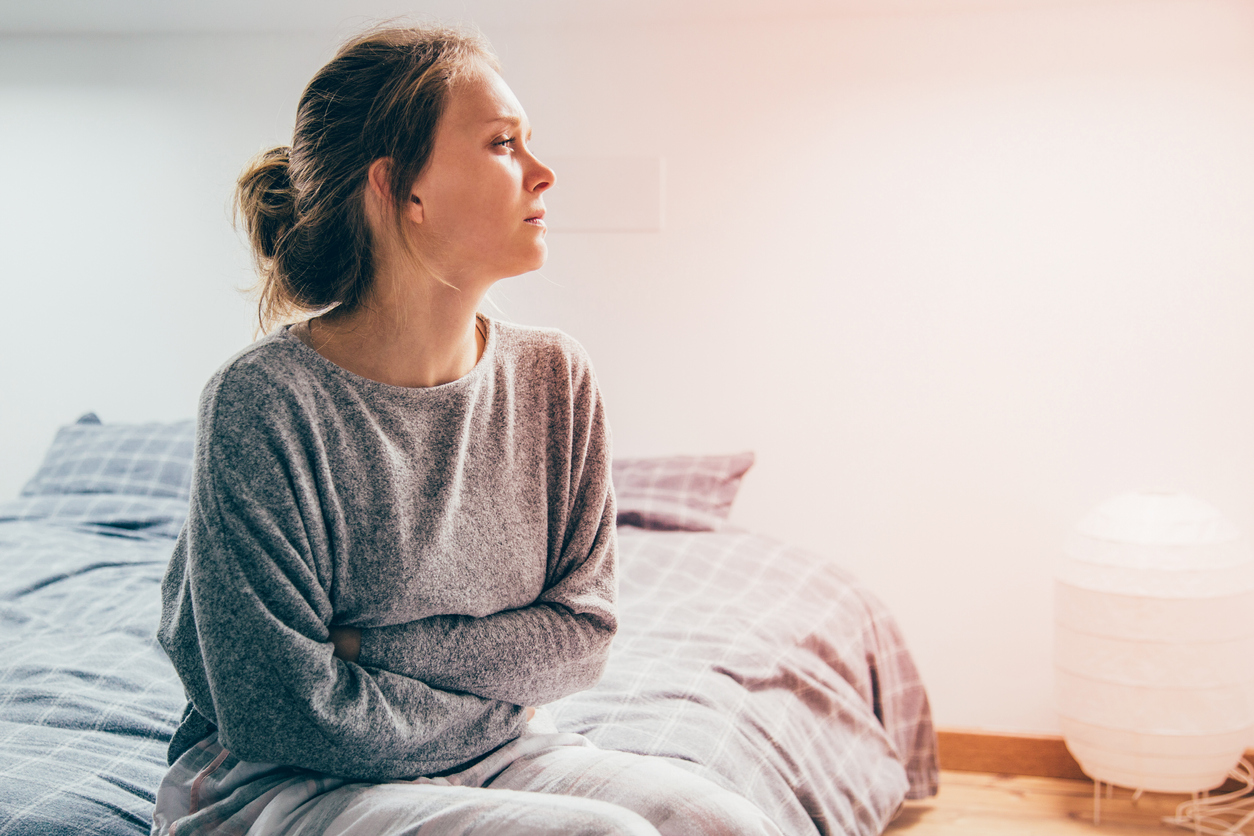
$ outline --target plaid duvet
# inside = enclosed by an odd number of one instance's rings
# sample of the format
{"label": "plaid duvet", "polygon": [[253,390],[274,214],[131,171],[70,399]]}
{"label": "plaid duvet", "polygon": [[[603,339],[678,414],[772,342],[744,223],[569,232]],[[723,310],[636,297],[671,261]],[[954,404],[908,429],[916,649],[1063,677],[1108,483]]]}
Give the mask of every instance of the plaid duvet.
{"label": "plaid duvet", "polygon": [[921,798],[936,794],[938,773],[935,738],[925,691],[893,618],[875,596],[833,563],[770,538],[746,533],[649,532],[620,526],[621,624],[607,671],[598,686],[552,705],[558,728],[583,733],[600,747],[681,759],[698,772],[748,796],[790,834],[879,834],[904,798]]}
{"label": "plaid duvet", "polygon": [[160,583],[173,541],[165,537],[149,539],[104,527],[94,532],[40,522],[0,522],[0,835],[86,834],[90,836],[129,836],[148,833],[155,790],[166,769],[165,750],[185,702],[180,684],[154,638],[160,611]]}
{"label": "plaid duvet", "polygon": [[[742,533],[650,532],[623,527],[621,531],[621,628],[607,672],[599,686],[551,706],[558,728],[584,733],[601,747],[667,756],[749,797],[789,834],[877,834],[903,798],[927,796],[936,788],[935,748],[926,696],[891,617],[865,589],[828,562],[765,537]],[[12,506],[0,531],[0,834],[146,834],[155,790],[166,769],[165,750],[184,702],[181,685],[153,639],[159,611],[159,584],[173,541],[154,534],[172,521],[157,507],[150,525],[131,509],[124,525],[93,524],[81,515],[54,525]]]}

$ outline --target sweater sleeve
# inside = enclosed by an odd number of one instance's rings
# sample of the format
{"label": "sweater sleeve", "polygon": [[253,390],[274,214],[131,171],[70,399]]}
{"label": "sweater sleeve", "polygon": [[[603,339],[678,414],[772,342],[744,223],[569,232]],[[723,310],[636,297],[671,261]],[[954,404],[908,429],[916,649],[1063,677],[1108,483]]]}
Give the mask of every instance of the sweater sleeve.
{"label": "sweater sleeve", "polygon": [[558,518],[549,531],[562,539],[550,561],[546,588],[532,605],[480,617],[441,615],[401,624],[363,629],[358,661],[444,688],[523,705],[541,705],[594,685],[601,676],[617,626],[616,532],[609,433],[595,380],[589,367],[583,379],[576,382],[568,409],[572,417],[559,449],[565,460],[560,488],[550,488],[550,516]]}
{"label": "sweater sleeve", "polygon": [[257,408],[273,393],[253,391],[224,406],[208,391],[202,404],[191,509],[164,581],[160,640],[182,678],[194,709],[217,728],[223,745],[242,760],[279,763],[362,780],[380,781],[434,773],[458,766],[516,736],[525,721],[518,705],[441,689],[400,672],[346,663],[334,656],[328,627],[333,615],[327,588],[333,581],[330,561],[324,553],[325,523],[314,507],[318,496],[316,476],[302,465],[294,430],[270,410]]}

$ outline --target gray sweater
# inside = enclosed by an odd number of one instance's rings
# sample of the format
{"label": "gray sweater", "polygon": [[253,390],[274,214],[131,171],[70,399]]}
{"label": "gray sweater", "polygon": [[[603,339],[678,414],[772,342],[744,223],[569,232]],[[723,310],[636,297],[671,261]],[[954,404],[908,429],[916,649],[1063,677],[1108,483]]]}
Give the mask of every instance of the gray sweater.
{"label": "gray sweater", "polygon": [[[461,765],[517,736],[525,722],[524,706],[539,705],[592,685],[600,676],[616,626],[615,526],[608,431],[595,378],[583,348],[561,332],[491,321],[483,357],[463,379],[431,388],[398,388],[359,377],[327,361],[286,330],[264,338],[226,363],[206,385],[200,404],[190,512],[165,576],[160,640],[184,683],[190,703],[170,749],[170,762],[217,728],[222,745],[242,760],[285,764],[361,780],[378,781],[436,773]],[[328,628],[349,625],[363,630],[358,662],[335,659]]]}

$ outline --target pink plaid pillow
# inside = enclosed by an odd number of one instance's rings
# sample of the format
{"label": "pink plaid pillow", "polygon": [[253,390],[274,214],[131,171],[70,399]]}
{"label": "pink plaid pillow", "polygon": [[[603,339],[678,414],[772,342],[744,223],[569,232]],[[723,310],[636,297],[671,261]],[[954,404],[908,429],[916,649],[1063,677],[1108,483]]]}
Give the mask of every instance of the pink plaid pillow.
{"label": "pink plaid pillow", "polygon": [[612,475],[617,504],[617,524],[656,530],[716,531],[723,527],[743,477],[754,461],[754,452],[745,452],[731,455],[683,456],[613,460]]}

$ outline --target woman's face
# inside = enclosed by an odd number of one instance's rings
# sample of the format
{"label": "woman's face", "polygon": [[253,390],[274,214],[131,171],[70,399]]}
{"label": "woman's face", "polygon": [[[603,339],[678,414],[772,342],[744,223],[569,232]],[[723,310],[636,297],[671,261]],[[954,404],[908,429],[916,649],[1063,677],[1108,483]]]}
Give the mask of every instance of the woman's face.
{"label": "woman's face", "polygon": [[528,147],[530,127],[522,107],[498,73],[486,68],[455,85],[438,128],[430,161],[413,186],[409,214],[416,223],[420,246],[445,278],[492,281],[537,269],[544,264],[547,254],[542,193],[554,183],[554,172],[533,156]]}

